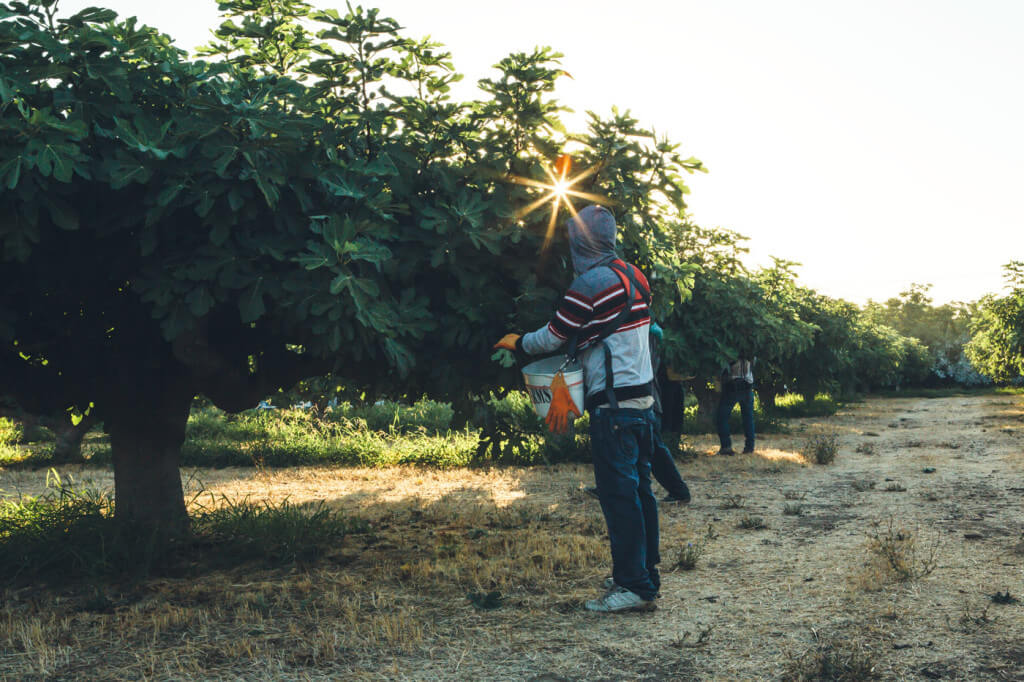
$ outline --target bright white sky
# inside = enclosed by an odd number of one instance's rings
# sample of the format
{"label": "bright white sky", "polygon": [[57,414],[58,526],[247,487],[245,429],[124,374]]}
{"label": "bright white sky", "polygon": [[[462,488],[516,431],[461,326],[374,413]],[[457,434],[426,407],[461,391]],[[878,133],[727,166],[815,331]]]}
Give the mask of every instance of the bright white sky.
{"label": "bright white sky", "polygon": [[[803,283],[825,293],[857,302],[895,296],[912,282],[932,283],[935,301],[971,300],[1002,289],[1001,264],[1024,256],[1024,2],[1013,0],[861,0],[857,2],[822,2],[814,0],[634,0],[630,1],[522,0],[501,3],[476,0],[379,0],[373,4],[402,23],[411,37],[431,36],[447,46],[469,89],[505,55],[546,44],[564,53],[563,66],[575,79],[562,79],[556,96],[580,116],[588,109],[606,115],[615,104],[682,145],[683,153],[701,158],[711,173],[691,177],[690,211],[699,225],[727,227],[750,237],[751,264],[767,263],[771,254],[800,262]],[[91,5],[106,6],[160,28],[188,49],[205,42],[217,21],[216,0],[62,0],[63,13]],[[339,0],[313,0],[316,7],[345,9]]]}

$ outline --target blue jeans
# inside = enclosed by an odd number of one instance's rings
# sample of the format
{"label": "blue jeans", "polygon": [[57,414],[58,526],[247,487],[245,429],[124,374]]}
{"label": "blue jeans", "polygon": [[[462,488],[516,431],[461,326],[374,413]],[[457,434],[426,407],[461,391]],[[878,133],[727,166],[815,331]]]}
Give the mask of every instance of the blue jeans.
{"label": "blue jeans", "polygon": [[734,406],[738,403],[740,407],[745,437],[745,450],[753,450],[755,443],[754,412],[754,396],[752,387],[737,389],[727,385],[723,389],[716,416],[716,424],[722,449],[732,448],[732,442],[729,423],[729,418]]}
{"label": "blue jeans", "polygon": [[648,600],[653,599],[660,588],[660,575],[656,566],[660,563],[657,503],[651,488],[651,459],[659,439],[655,434],[655,418],[652,410],[598,408],[591,414],[590,429],[593,461],[600,502],[608,530],[613,564],[612,575],[615,583]]}

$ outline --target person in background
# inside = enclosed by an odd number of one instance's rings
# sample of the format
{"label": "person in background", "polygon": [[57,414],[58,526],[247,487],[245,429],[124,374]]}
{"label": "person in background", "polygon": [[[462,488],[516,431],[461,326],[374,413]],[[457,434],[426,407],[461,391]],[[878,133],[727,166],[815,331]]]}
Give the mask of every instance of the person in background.
{"label": "person in background", "polygon": [[[532,355],[548,354],[564,347],[570,356],[577,356],[584,370],[585,408],[590,413],[590,434],[595,477],[609,537],[612,559],[612,579],[606,582],[604,596],[585,602],[585,609],[598,612],[653,611],[660,587],[658,506],[651,487],[651,464],[657,445],[650,351],[650,287],[644,275],[634,266],[619,259],[615,251],[617,227],[612,213],[601,206],[586,206],[567,222],[570,250],[576,276],[548,325],[526,335],[506,334],[495,346]],[[561,426],[565,413],[551,417],[556,404],[553,397],[547,422]]]}
{"label": "person in background", "polygon": [[753,369],[756,363],[756,357],[748,359],[742,356],[722,370],[722,390],[716,416],[716,424],[720,440],[719,455],[735,455],[730,432],[729,418],[734,406],[738,403],[740,407],[745,439],[743,454],[754,453],[755,443],[754,402],[754,384]]}

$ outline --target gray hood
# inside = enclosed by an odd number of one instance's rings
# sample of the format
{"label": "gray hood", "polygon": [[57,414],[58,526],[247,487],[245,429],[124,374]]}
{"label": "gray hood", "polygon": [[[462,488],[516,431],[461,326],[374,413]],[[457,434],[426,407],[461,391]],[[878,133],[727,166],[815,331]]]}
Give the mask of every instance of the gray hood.
{"label": "gray hood", "polygon": [[613,215],[605,207],[590,205],[581,210],[578,214],[567,221],[567,227],[571,254],[575,272],[580,275],[597,266],[604,265],[618,257],[615,251],[616,241],[616,225]]}

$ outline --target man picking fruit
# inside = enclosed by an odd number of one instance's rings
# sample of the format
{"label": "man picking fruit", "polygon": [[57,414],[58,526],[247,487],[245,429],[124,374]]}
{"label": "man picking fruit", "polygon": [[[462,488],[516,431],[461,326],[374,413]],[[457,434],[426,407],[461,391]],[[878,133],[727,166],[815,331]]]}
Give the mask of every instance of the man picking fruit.
{"label": "man picking fruit", "polygon": [[[576,277],[561,300],[553,319],[545,326],[527,335],[507,334],[494,346],[533,355],[549,354],[562,347],[569,356],[576,355],[583,368],[595,477],[610,539],[613,568],[611,581],[606,581],[606,594],[585,604],[588,611],[617,612],[654,609],[661,579],[656,565],[660,562],[657,504],[651,488],[651,457],[657,442],[652,389],[653,376],[649,345],[650,311],[650,286],[641,271],[616,256],[616,224],[611,212],[601,206],[588,206],[567,222],[570,249]],[[547,421],[554,430],[566,424],[571,415],[579,416],[567,392],[552,384],[552,399]]]}

